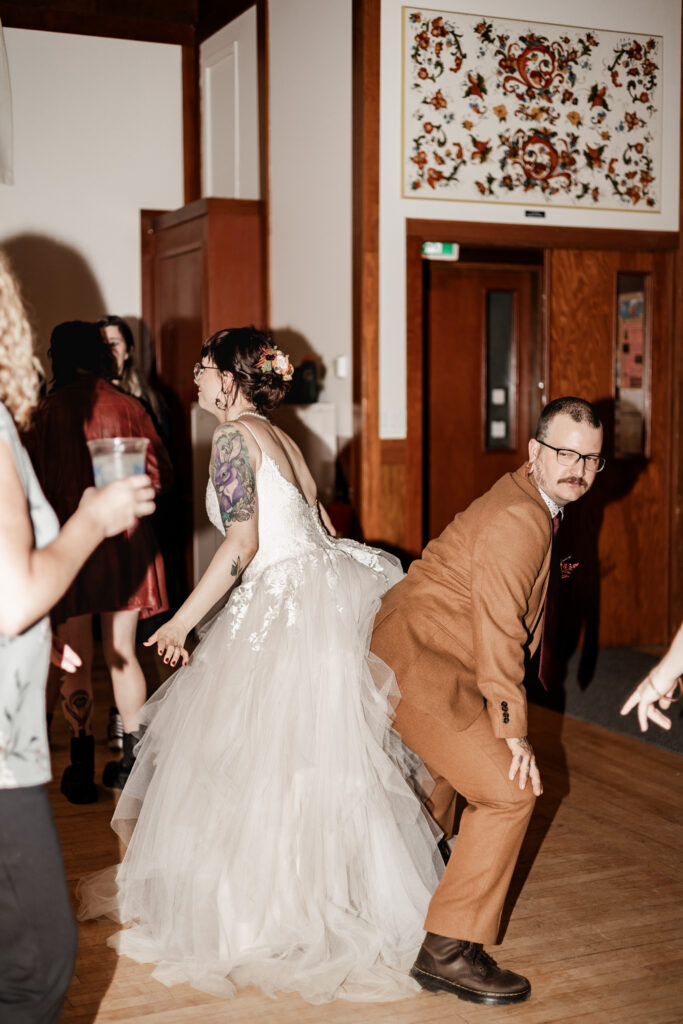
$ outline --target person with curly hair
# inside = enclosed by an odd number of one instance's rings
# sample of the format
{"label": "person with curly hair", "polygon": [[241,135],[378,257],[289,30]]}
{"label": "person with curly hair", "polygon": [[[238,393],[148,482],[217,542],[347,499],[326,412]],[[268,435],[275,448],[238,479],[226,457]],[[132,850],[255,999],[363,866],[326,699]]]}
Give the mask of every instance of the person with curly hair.
{"label": "person with curly hair", "polygon": [[106,537],[114,536],[154,511],[154,492],[146,474],[116,482],[99,491],[91,487],[83,492],[73,513],[60,530],[57,517],[44,496],[17,431],[28,428],[40,389],[40,366],[33,354],[31,331],[7,259],[0,253],[0,844],[0,1020],[5,1024],[24,1024],[28,1021],[56,1024],[72,973],[76,950],[76,931],[65,881],[61,853],[45,787],[51,776],[45,717],[45,686],[50,659],[72,674],[81,662],[77,652],[53,639],[48,615],[90,555]]}

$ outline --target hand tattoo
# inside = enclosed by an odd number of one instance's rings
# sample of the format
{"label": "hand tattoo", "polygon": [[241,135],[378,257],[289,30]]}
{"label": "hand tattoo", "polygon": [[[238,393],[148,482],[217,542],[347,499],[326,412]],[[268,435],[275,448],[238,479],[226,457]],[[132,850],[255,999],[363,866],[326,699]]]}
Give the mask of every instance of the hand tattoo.
{"label": "hand tattoo", "polygon": [[221,426],[215,433],[210,466],[211,477],[218,497],[221,516],[226,532],[233,522],[246,522],[254,516],[256,501],[256,481],[242,433],[238,428],[229,423]]}

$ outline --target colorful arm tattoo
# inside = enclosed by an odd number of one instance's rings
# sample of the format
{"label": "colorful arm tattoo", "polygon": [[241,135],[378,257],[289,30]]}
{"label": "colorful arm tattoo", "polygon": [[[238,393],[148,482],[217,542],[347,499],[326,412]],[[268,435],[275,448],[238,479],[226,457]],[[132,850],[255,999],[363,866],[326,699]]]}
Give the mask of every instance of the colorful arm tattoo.
{"label": "colorful arm tattoo", "polygon": [[224,424],[215,434],[211,458],[210,473],[218,498],[221,516],[226,532],[232,523],[249,521],[254,516],[256,501],[256,489],[255,476],[250,462],[249,454],[239,429],[229,424]]}

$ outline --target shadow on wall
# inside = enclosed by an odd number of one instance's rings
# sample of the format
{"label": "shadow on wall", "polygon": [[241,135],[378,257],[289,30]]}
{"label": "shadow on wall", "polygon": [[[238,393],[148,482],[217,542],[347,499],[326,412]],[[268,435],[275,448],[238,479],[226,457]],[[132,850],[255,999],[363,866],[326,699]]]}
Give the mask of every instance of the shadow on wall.
{"label": "shadow on wall", "polygon": [[292,364],[295,368],[305,359],[313,359],[317,367],[318,386],[321,392],[324,390],[324,380],[326,373],[326,367],[320,354],[316,351],[302,334],[290,328],[273,328],[271,331],[274,342],[280,349],[288,355]]}
{"label": "shadow on wall", "polygon": [[[317,486],[319,498],[326,504],[333,502],[335,495],[337,447],[336,427],[334,409],[324,403],[312,402],[297,403],[298,399],[294,397],[294,403],[283,403],[273,412],[273,421],[291,437],[300,448]],[[310,359],[316,363],[318,388],[322,389],[324,366],[321,357],[302,334],[289,328],[272,329],[273,339],[276,345],[287,354],[296,369],[303,360]],[[295,375],[294,386],[298,383]]]}
{"label": "shadow on wall", "polygon": [[50,334],[55,324],[76,319],[92,321],[102,316],[105,311],[103,295],[96,278],[84,257],[69,245],[39,234],[23,234],[0,240],[0,247],[6,252],[20,285],[23,300],[34,331],[36,352],[45,368],[49,369],[48,350]]}
{"label": "shadow on wall", "polygon": [[567,662],[580,647],[577,674],[580,688],[586,691],[595,677],[601,641],[599,630],[603,581],[615,567],[600,558],[599,542],[606,509],[609,505],[623,501],[634,488],[639,477],[648,467],[644,457],[625,460],[614,458],[614,436],[615,404],[613,398],[605,398],[595,402],[604,427],[603,451],[608,460],[606,469],[586,496],[567,509],[566,520],[561,533],[561,553],[571,553],[571,560],[578,564],[579,570],[561,583],[559,619],[561,626],[558,648],[558,661],[563,667],[563,678],[546,694],[535,681],[536,662],[532,664],[528,684],[529,694],[536,703],[564,712],[566,700],[565,683]]}

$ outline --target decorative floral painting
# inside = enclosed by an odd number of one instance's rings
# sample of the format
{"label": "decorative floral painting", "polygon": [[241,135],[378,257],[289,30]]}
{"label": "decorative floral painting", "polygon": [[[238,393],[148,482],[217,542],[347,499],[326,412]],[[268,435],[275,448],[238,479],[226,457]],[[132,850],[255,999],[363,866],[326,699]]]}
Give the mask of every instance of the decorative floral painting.
{"label": "decorative floral painting", "polygon": [[660,210],[662,38],[541,24],[404,7],[404,195],[417,198],[468,200],[656,212]]}

